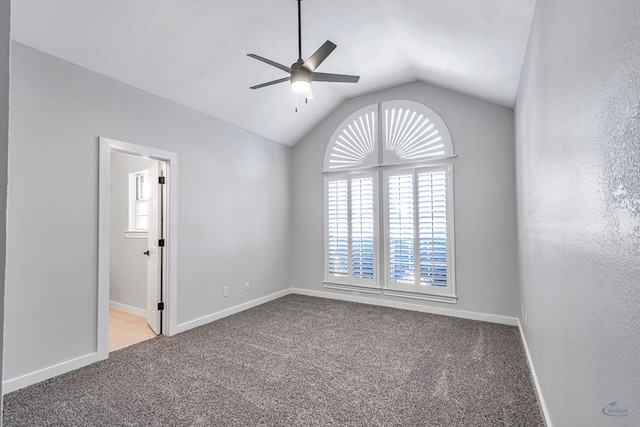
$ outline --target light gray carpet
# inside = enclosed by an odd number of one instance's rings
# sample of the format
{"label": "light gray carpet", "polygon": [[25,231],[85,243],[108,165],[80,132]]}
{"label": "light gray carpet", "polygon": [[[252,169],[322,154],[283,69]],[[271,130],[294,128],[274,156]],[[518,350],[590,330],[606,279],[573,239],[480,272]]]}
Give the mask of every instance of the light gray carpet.
{"label": "light gray carpet", "polygon": [[295,295],[291,295],[170,338],[160,337],[113,353],[104,361],[7,395],[4,400],[4,426],[274,426],[543,426],[518,330],[514,327],[379,307]]}

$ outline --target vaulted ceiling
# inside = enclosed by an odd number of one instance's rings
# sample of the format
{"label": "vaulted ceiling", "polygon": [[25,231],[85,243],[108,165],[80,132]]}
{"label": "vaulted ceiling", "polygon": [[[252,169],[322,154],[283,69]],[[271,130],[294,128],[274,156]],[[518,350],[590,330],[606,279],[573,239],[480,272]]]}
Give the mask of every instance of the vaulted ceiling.
{"label": "vaulted ceiling", "polygon": [[307,104],[300,100],[297,114],[290,85],[286,83],[251,91],[250,86],[287,76],[284,72],[248,57],[246,53],[254,53],[289,66],[297,59],[297,9],[296,0],[20,0],[12,2],[12,38],[19,42],[287,145],[293,145],[345,99],[407,82],[420,80],[509,107],[514,103],[535,0],[306,0],[302,1],[303,57],[308,57],[328,39],[339,46],[317,70],[323,72],[361,75],[358,84],[313,82],[314,99]]}

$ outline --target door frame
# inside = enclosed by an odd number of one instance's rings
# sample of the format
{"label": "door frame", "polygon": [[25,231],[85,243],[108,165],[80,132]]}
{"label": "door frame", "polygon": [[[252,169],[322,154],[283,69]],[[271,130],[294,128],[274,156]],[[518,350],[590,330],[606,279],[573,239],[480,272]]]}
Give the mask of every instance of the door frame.
{"label": "door frame", "polygon": [[177,179],[178,161],[176,153],[145,146],[133,144],[99,136],[99,196],[98,219],[98,280],[97,353],[100,360],[108,358],[108,339],[110,264],[110,233],[111,211],[111,153],[116,152],[154,159],[165,162],[167,180],[166,195],[167,231],[164,255],[164,264],[167,270],[164,275],[162,291],[165,309],[162,318],[162,327],[163,335],[169,336],[177,334],[177,240],[177,194],[178,190]]}

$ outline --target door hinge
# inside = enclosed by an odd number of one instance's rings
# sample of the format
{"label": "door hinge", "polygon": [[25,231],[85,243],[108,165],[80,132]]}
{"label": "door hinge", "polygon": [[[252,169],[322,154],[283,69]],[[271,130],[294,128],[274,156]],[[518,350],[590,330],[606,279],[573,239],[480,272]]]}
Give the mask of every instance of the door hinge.
{"label": "door hinge", "polygon": [[165,247],[165,239],[159,239],[158,243],[158,247]]}
{"label": "door hinge", "polygon": [[157,307],[158,311],[163,311],[164,309],[164,302],[159,302]]}
{"label": "door hinge", "polygon": [[158,183],[161,184],[165,184],[165,177],[163,176],[159,176],[158,179]]}

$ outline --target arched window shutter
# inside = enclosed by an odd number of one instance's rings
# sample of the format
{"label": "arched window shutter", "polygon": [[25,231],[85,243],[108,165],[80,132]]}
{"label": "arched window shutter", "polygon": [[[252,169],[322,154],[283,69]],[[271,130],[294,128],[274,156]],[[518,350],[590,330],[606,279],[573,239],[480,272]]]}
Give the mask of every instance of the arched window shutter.
{"label": "arched window shutter", "polygon": [[379,163],[377,150],[378,142],[378,111],[377,104],[373,104],[359,110],[346,118],[333,134],[326,150],[324,161],[324,171],[328,172],[375,166]]}
{"label": "arched window shutter", "polygon": [[[367,106],[355,112],[342,122],[332,136],[325,152],[323,172],[331,172],[377,166],[382,166],[449,158],[455,155],[450,134],[444,122],[435,112],[423,104],[406,100],[395,100]],[[378,144],[382,144],[382,158],[379,158]],[[382,115],[378,117],[379,107]],[[380,127],[378,120],[382,121]]]}
{"label": "arched window shutter", "polygon": [[388,165],[452,157],[454,156],[453,146],[449,132],[443,121],[434,111],[422,104],[412,101],[402,100],[382,103],[384,149],[383,154],[383,164]]}

